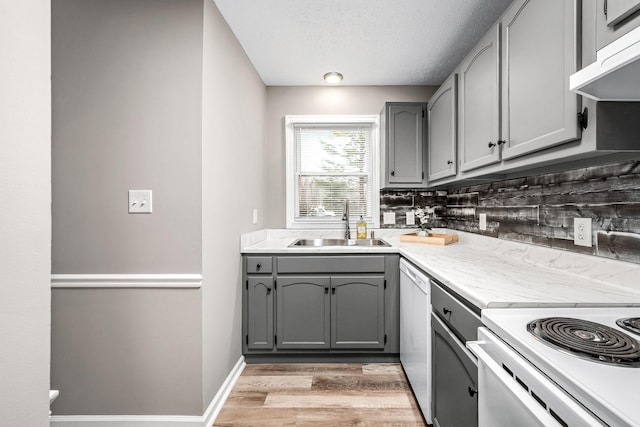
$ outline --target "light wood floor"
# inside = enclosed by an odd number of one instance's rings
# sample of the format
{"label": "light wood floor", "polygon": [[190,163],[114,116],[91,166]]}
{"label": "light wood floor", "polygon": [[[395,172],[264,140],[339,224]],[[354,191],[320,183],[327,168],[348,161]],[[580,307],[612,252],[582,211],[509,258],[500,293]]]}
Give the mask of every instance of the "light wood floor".
{"label": "light wood floor", "polygon": [[283,426],[426,426],[400,364],[253,364],[246,367],[227,400],[213,426],[258,426],[262,427]]}

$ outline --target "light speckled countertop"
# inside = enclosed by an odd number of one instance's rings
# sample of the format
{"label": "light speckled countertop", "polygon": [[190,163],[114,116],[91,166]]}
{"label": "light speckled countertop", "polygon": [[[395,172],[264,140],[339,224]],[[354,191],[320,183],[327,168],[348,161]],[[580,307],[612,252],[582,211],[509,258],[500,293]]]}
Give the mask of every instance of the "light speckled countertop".
{"label": "light speckled countertop", "polygon": [[626,306],[640,306],[640,265],[508,241],[456,231],[446,231],[459,235],[459,243],[443,246],[400,242],[399,236],[411,230],[375,230],[375,235],[391,244],[391,248],[357,247],[289,248],[290,244],[298,237],[315,238],[332,238],[341,237],[341,231],[295,230],[263,230],[243,235],[241,241],[242,252],[248,254],[304,253],[310,254],[371,253],[398,253],[422,269],[427,273],[480,308],[521,307]]}

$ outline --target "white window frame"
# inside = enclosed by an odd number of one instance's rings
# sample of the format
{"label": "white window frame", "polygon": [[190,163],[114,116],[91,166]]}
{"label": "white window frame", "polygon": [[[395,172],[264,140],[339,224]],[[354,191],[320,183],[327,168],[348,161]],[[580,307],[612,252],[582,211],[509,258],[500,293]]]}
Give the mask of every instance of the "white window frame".
{"label": "white window frame", "polygon": [[[311,220],[296,221],[295,214],[295,205],[296,197],[295,190],[296,170],[296,160],[294,126],[300,124],[345,124],[362,123],[371,124],[372,128],[371,137],[373,162],[372,163],[372,192],[371,196],[372,222],[368,223],[369,228],[379,228],[380,220],[380,186],[379,175],[380,171],[379,124],[379,115],[285,115],[286,168],[286,228],[327,229],[334,229],[343,227],[342,211],[336,213],[335,219],[320,218]],[[350,219],[350,224],[355,224],[359,219],[352,215]]]}

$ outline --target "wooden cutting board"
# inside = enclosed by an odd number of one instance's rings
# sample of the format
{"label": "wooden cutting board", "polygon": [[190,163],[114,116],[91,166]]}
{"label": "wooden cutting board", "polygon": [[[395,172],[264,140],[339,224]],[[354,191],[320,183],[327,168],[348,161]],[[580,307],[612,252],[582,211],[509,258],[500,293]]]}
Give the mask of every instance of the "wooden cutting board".
{"label": "wooden cutting board", "polygon": [[418,236],[418,233],[411,233],[407,234],[400,235],[400,241],[404,242],[417,243],[445,246],[446,245],[458,242],[458,235],[454,234],[434,233],[429,233],[428,236]]}

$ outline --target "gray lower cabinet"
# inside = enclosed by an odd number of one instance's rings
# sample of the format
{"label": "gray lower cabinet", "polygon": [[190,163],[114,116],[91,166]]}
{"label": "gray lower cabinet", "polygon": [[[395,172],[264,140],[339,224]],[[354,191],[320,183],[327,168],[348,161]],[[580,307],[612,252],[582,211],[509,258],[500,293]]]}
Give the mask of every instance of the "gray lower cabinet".
{"label": "gray lower cabinet", "polygon": [[[244,256],[243,273],[243,352],[249,360],[261,361],[260,357],[282,358],[326,355],[338,357],[351,355],[365,361],[366,357],[397,358],[399,351],[399,256],[395,254],[303,256],[287,254],[282,256]],[[258,273],[269,269],[271,274]]]}
{"label": "gray lower cabinet", "polygon": [[578,95],[569,91],[569,76],[577,70],[578,55],[576,42],[578,7],[577,0],[515,0],[501,19],[502,60],[502,137],[505,141],[502,151],[502,159],[510,159],[580,138],[581,134],[577,121],[578,105]]}
{"label": "gray lower cabinet", "polygon": [[277,321],[277,346],[281,349],[328,349],[330,345],[330,299],[329,288],[331,279],[327,276],[290,276],[277,278],[278,287],[276,307]]}
{"label": "gray lower cabinet", "polygon": [[273,289],[273,278],[269,276],[250,276],[247,280],[246,285],[248,306],[246,311],[249,315],[247,321],[247,335],[246,344],[249,349],[273,349],[273,343],[274,333],[273,298],[274,294]]}
{"label": "gray lower cabinet", "polygon": [[456,175],[457,165],[456,154],[457,132],[457,73],[446,79],[428,102],[428,160],[428,180],[432,181]]}
{"label": "gray lower cabinet", "polygon": [[340,276],[331,278],[331,348],[354,349],[383,349],[385,344],[384,299],[384,276]]}
{"label": "gray lower cabinet", "polygon": [[432,406],[434,427],[478,427],[478,400],[477,395],[478,373],[476,357],[466,347],[466,341],[476,340],[478,327],[482,326],[479,309],[472,310],[469,303],[458,298],[446,290],[436,282],[432,281],[431,292],[432,302],[432,316],[431,320],[432,330]]}
{"label": "gray lower cabinet", "polygon": [[278,286],[276,308],[277,325],[276,332],[278,349],[384,349],[384,276],[286,276],[277,278]]}
{"label": "gray lower cabinet", "polygon": [[440,427],[478,427],[478,403],[476,390],[477,386],[477,362],[466,354],[468,352],[463,345],[436,315],[432,315],[432,347],[433,355],[432,359],[433,367],[433,417],[434,425]]}

